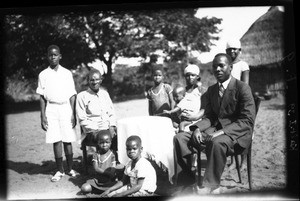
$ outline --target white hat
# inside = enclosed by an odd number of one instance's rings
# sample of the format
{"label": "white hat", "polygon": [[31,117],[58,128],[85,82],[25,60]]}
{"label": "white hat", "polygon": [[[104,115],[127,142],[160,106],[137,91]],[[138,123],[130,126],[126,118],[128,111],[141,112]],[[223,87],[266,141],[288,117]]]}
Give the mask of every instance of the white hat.
{"label": "white hat", "polygon": [[227,44],[226,49],[231,48],[235,48],[240,49],[241,47],[241,42],[239,40],[235,39],[232,39],[228,41]]}
{"label": "white hat", "polygon": [[199,75],[200,71],[200,69],[197,65],[193,64],[189,64],[185,69],[184,71],[184,75],[188,74],[186,73],[190,73],[194,74]]}

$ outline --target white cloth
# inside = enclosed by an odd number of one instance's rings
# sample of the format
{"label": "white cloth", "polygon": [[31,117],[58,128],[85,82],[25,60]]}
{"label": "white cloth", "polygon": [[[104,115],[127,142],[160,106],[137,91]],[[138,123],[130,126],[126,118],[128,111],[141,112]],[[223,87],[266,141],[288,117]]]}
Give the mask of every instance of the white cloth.
{"label": "white cloth", "polygon": [[109,126],[116,126],[116,119],[115,112],[112,101],[107,91],[103,89],[99,89],[98,93],[93,92],[90,88],[85,91],[80,92],[77,96],[76,105],[76,111],[80,125],[81,125],[84,131],[82,138],[83,139],[85,138],[86,134],[90,132],[109,129]]}
{"label": "white cloth", "polygon": [[241,76],[243,71],[245,71],[249,70],[249,66],[245,61],[239,60],[238,62],[234,63],[233,64],[231,74],[233,77],[239,80],[241,80]]}
{"label": "white cloth", "polygon": [[119,160],[122,164],[126,164],[128,160],[125,143],[128,137],[132,135],[138,135],[142,141],[143,151],[154,155],[156,160],[160,161],[162,164],[168,168],[169,178],[170,182],[172,182],[172,177],[174,174],[174,168],[173,145],[173,138],[175,133],[171,119],[166,117],[156,116],[138,116],[136,117],[131,117],[118,120],[117,124],[118,130],[118,152]]}
{"label": "white cloth", "polygon": [[[72,114],[72,109],[69,100],[71,96],[76,95],[76,91],[72,74],[69,70],[59,65],[56,70],[52,69],[49,67],[45,69],[39,74],[38,81],[38,86],[36,92],[44,97],[47,101],[45,114],[48,122],[48,128],[46,132],[46,143],[52,143],[60,141],[67,142],[72,142],[76,141],[76,132],[75,128],[72,128],[72,124],[71,120]],[[57,103],[59,104],[52,104]]]}
{"label": "white cloth", "polygon": [[69,102],[70,97],[76,94],[77,94],[74,83],[73,77],[71,72],[67,69],[59,65],[57,69],[57,70],[52,69],[49,67],[45,69],[39,74],[38,79],[38,86],[36,92],[41,95],[43,95],[46,100],[52,102],[61,103],[65,102]]}
{"label": "white cloth", "polygon": [[194,88],[192,92],[188,93],[188,91],[185,96],[177,105],[182,111],[184,110],[188,110],[195,113],[199,111],[201,107],[201,94],[198,88]]}
{"label": "white cloth", "polygon": [[144,180],[141,190],[150,191],[148,192],[153,192],[155,191],[157,187],[156,182],[157,182],[156,175],[156,171],[148,160],[142,157],[138,160],[138,161],[133,169],[131,169],[132,164],[132,160],[131,160],[127,163],[125,167],[124,174],[130,177],[130,185],[131,187],[137,185],[138,179],[140,178],[144,178]]}

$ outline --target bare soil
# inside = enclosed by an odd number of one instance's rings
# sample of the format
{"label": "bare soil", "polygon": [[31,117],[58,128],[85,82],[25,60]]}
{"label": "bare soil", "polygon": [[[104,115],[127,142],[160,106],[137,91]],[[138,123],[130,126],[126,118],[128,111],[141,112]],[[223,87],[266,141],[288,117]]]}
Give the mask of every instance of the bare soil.
{"label": "bare soil", "polygon": [[[82,162],[82,153],[79,142],[73,143],[74,161],[74,169],[81,173],[80,177],[73,179],[66,175],[58,182],[51,182],[50,179],[55,172],[56,168],[53,154],[52,144],[45,144],[45,135],[40,125],[40,113],[37,105],[27,105],[24,109],[11,110],[11,112],[5,115],[6,127],[6,141],[7,193],[7,200],[36,199],[61,199],[84,198],[87,196],[80,194],[80,187],[86,180],[93,176],[83,174]],[[279,96],[271,99],[262,101],[260,106],[255,125],[252,156],[253,193],[265,190],[281,190],[285,188],[287,184],[286,157],[287,159],[285,128],[285,104],[283,96]],[[238,179],[236,170],[229,171],[227,168],[222,176],[221,187],[221,193],[225,195],[231,193],[237,194],[250,192],[249,191],[246,169],[242,170],[242,183],[237,183]],[[118,119],[131,116],[136,116],[147,115],[147,99],[137,99],[114,104]],[[191,191],[186,189],[181,192],[176,192],[176,195],[192,195]],[[77,126],[78,136],[80,135],[79,126]]]}

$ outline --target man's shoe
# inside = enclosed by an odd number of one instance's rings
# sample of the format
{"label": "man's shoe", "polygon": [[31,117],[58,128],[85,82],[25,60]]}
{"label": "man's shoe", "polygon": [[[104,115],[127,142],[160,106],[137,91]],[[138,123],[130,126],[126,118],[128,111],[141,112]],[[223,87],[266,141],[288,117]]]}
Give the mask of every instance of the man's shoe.
{"label": "man's shoe", "polygon": [[206,187],[202,187],[202,188],[197,186],[196,189],[198,190],[195,192],[199,195],[201,195],[210,194],[211,190],[211,188]]}
{"label": "man's shoe", "polygon": [[210,194],[220,194],[221,193],[220,188],[220,187],[212,189],[211,190]]}

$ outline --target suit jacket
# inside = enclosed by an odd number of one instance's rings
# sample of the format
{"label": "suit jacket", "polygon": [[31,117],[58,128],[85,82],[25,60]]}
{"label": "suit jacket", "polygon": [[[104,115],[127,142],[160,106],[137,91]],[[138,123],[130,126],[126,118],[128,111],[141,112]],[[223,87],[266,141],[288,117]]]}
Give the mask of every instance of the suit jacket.
{"label": "suit jacket", "polygon": [[[219,87],[218,83],[209,87],[206,93],[204,94],[202,99],[205,110],[204,119],[206,120],[208,119],[213,127],[217,127],[219,130],[222,129],[226,135],[227,135],[234,141],[244,148],[248,147],[251,141],[255,118],[256,113],[254,99],[252,94],[251,89],[248,85],[243,82],[232,77],[223,95],[221,105],[219,101]],[[195,126],[199,127],[200,125],[198,121]]]}

